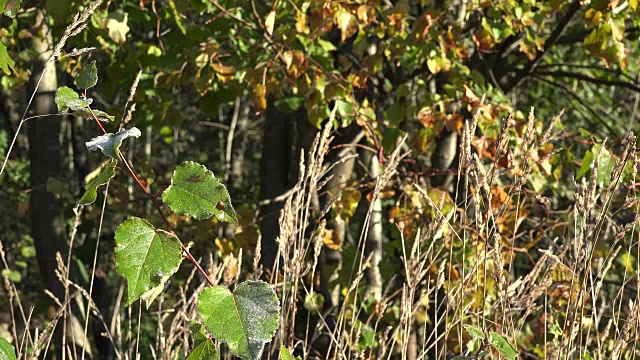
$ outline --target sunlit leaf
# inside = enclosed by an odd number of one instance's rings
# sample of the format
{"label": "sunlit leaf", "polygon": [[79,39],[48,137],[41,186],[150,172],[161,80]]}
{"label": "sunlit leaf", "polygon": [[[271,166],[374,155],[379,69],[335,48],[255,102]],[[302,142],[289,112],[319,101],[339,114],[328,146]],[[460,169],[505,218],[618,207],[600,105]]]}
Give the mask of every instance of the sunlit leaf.
{"label": "sunlit leaf", "polygon": [[515,360],[517,355],[519,354],[512,345],[508,342],[506,338],[494,332],[489,332],[489,341],[490,345],[500,352],[500,354],[509,360]]}
{"label": "sunlit leaf", "polygon": [[127,306],[142,297],[148,307],[161,291],[165,283],[178,269],[182,260],[181,242],[174,234],[155,228],[143,219],[134,217],[126,221],[115,230],[115,256],[116,270],[127,279],[128,293]]}
{"label": "sunlit leaf", "polygon": [[274,28],[275,24],[276,14],[276,9],[274,8],[269,11],[269,12],[265,18],[264,24],[266,32],[270,37],[273,33]]}
{"label": "sunlit leaf", "polygon": [[228,191],[220,182],[211,171],[209,171],[206,167],[195,162],[187,161],[176,168],[171,180],[171,185],[163,192],[162,199],[176,214],[191,216],[198,219],[205,219],[215,215],[218,220],[226,222],[237,223],[237,218],[231,203]]}
{"label": "sunlit leaf", "polygon": [[265,343],[270,342],[278,326],[280,307],[278,299],[274,291],[267,283],[258,281],[248,281],[239,285],[233,293],[224,286],[217,286],[204,289],[199,297],[198,308],[207,331],[218,340],[227,343],[234,355],[246,360],[256,360],[261,356]]}
{"label": "sunlit leaf", "polygon": [[73,111],[86,109],[93,101],[91,98],[80,98],[79,94],[72,89],[65,86],[57,89],[55,97],[55,102],[58,108],[58,111],[63,112],[70,108]]}
{"label": "sunlit leaf", "polygon": [[324,228],[321,235],[323,243],[330,249],[336,250],[341,248],[341,240],[340,233],[335,229],[328,229]]}
{"label": "sunlit leaf", "polygon": [[341,41],[344,42],[358,31],[358,22],[356,16],[347,10],[342,8],[336,13],[336,22],[341,32]]}
{"label": "sunlit leaf", "polygon": [[99,136],[86,143],[87,148],[91,151],[95,151],[99,149],[106,155],[114,159],[119,159],[118,152],[123,140],[129,137],[133,137],[138,138],[141,134],[140,130],[135,127],[130,128],[132,129],[122,130],[114,134],[110,133]]}
{"label": "sunlit leaf", "polygon": [[[4,9],[4,14],[7,16],[12,17],[12,18],[16,16],[22,2],[22,0],[5,0]],[[1,6],[0,9],[2,8]]]}
{"label": "sunlit leaf", "polygon": [[109,182],[115,175],[115,168],[117,161],[112,159],[96,176],[87,183],[85,188],[85,192],[78,202],[77,201],[76,207],[92,204],[96,200],[97,196],[97,188]]}
{"label": "sunlit leaf", "polygon": [[108,34],[111,39],[116,43],[120,44],[126,42],[126,36],[131,28],[127,25],[128,19],[128,14],[120,10],[118,10],[110,14],[109,17],[105,23],[106,28],[108,29]]}
{"label": "sunlit leaf", "polygon": [[253,101],[255,110],[261,112],[261,111],[265,111],[267,106],[266,97],[266,86],[262,84],[257,84],[253,89]]}
{"label": "sunlit leaf", "polygon": [[464,327],[467,332],[474,340],[479,340],[477,339],[483,340],[485,337],[484,332],[480,329],[471,325],[466,324],[468,325],[464,325]]}
{"label": "sunlit leaf", "polygon": [[3,360],[15,360],[16,356],[15,347],[12,345],[6,340],[2,338],[0,338],[0,359]]}
{"label": "sunlit leaf", "polygon": [[192,332],[194,336],[194,345],[193,349],[189,355],[187,356],[186,360],[217,360],[219,359],[216,347],[212,340],[207,337],[202,328],[202,324],[195,324],[190,327]]}
{"label": "sunlit leaf", "polygon": [[0,44],[0,67],[4,72],[7,75],[11,75],[11,71],[9,70],[15,70],[14,68],[15,62],[9,55],[7,51],[7,48],[1,42]]}
{"label": "sunlit leaf", "polygon": [[299,357],[293,357],[288,349],[283,345],[281,345],[280,350],[280,360],[297,360],[302,359]]}

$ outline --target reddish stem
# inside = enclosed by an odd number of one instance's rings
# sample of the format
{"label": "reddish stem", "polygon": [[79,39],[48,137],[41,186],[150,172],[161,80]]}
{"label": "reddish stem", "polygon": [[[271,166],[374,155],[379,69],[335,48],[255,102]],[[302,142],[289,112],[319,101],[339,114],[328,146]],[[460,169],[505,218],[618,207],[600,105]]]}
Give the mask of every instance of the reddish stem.
{"label": "reddish stem", "polygon": [[[122,153],[118,149],[118,155],[126,167],[127,171],[132,177],[141,189],[149,199],[152,203],[165,224],[168,228],[172,228],[162,211],[154,196],[153,197],[141,182],[135,173],[132,167],[129,163],[124,157]],[[204,277],[211,287],[215,285],[206,272],[199,263],[193,256],[182,242],[180,241],[182,251],[183,251],[188,259],[195,265],[198,270]],[[94,119],[102,131],[106,134],[106,131],[95,115],[91,109],[89,109]],[[170,230],[169,232],[175,235],[173,231]]]}

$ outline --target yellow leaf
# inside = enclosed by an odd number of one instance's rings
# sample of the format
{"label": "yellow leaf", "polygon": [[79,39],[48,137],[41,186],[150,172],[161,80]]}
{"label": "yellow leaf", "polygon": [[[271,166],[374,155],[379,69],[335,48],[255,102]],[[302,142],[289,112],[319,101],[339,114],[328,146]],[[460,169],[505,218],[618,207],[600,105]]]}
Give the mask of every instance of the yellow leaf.
{"label": "yellow leaf", "polygon": [[341,204],[342,210],[340,214],[342,218],[349,218],[353,216],[360,200],[362,196],[360,191],[355,188],[347,188],[343,190],[341,200]]}
{"label": "yellow leaf", "polygon": [[303,52],[299,50],[288,50],[283,53],[283,57],[285,62],[287,73],[294,78],[298,78],[301,74],[305,72],[307,64],[306,58]]}
{"label": "yellow leaf", "polygon": [[266,110],[267,103],[266,102],[266,86],[262,84],[258,84],[254,87],[253,92],[253,99],[254,107],[257,112],[261,112]]}
{"label": "yellow leaf", "polygon": [[227,256],[227,255],[232,253],[234,249],[233,243],[229,240],[224,238],[216,238],[215,240],[215,244],[218,249],[220,255],[223,257]]}
{"label": "yellow leaf", "polygon": [[369,5],[360,5],[357,10],[357,16],[360,21],[368,25],[369,24],[375,19],[376,14],[375,9],[373,6]]}
{"label": "yellow leaf", "polygon": [[496,185],[491,187],[490,191],[492,195],[491,202],[491,209],[495,209],[501,206],[505,203],[511,200],[509,196],[504,190],[501,186]]}
{"label": "yellow leaf", "polygon": [[265,24],[265,30],[270,37],[273,33],[274,28],[275,24],[276,14],[276,10],[274,7],[267,15],[265,19],[264,26]]}
{"label": "yellow leaf", "polygon": [[226,66],[220,63],[216,63],[212,65],[214,69],[218,78],[222,81],[225,82],[229,80],[232,80],[235,76],[236,72],[235,68],[234,68],[230,66]]}
{"label": "yellow leaf", "polygon": [[333,230],[324,228],[321,235],[322,237],[323,242],[329,249],[336,250],[341,248],[340,236],[337,230]]}
{"label": "yellow leaf", "polygon": [[460,133],[461,129],[463,128],[464,120],[463,116],[458,114],[448,114],[446,117],[446,121],[445,125],[447,129],[451,132],[455,132]]}
{"label": "yellow leaf", "polygon": [[337,14],[336,22],[341,32],[341,41],[344,42],[358,31],[358,24],[356,16],[344,9],[341,9]]}
{"label": "yellow leaf", "polygon": [[296,31],[299,33],[309,34],[309,28],[307,24],[307,17],[305,13],[301,11],[297,12],[296,23]]}

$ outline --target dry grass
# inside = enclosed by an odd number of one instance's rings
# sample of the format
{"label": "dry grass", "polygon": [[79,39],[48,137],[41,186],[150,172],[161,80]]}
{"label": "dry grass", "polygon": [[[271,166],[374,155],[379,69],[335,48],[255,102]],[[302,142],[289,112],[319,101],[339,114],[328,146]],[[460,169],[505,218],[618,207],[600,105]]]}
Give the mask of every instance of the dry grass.
{"label": "dry grass", "polygon": [[[281,300],[280,327],[266,356],[274,359],[281,344],[305,359],[445,359],[461,353],[475,359],[483,350],[498,359],[496,350],[471,339],[464,326],[469,325],[505,336],[520,352],[521,358],[568,359],[587,357],[597,359],[634,359],[639,355],[640,319],[638,203],[636,189],[638,162],[635,135],[628,134],[607,186],[598,183],[599,155],[595,157],[590,177],[573,184],[573,205],[554,209],[551,200],[527,190],[531,175],[553,156],[554,151],[541,151],[558,136],[553,130],[561,115],[548,122],[545,130],[537,131],[533,108],[519,137],[511,115],[505,118],[496,142],[494,161],[482,160],[473,147],[479,114],[465,123],[459,152],[457,198],[452,200],[447,192],[436,192],[404,175],[402,160],[408,156],[402,139],[387,159],[382,173],[374,178],[363,220],[348,225],[355,242],[343,245],[343,250],[350,246],[355,255],[330,274],[325,274],[323,234],[333,203],[319,210],[317,198],[335,165],[324,161],[330,147],[334,111],[308,154],[301,155],[299,181],[288,194],[280,218],[279,257],[273,269],[260,268],[260,241],[253,251],[253,264],[243,263],[242,251],[215,262],[209,254],[208,271],[214,283],[234,287],[240,280],[269,277]],[[104,317],[88,292],[68,278],[72,254],[65,260],[58,255],[58,277],[66,290],[63,300],[47,293],[57,310],[45,321],[32,318],[33,304],[23,304],[15,285],[5,277],[4,286],[10,306],[12,339],[20,359],[47,357],[54,327],[61,321],[65,332],[64,358],[80,359],[92,356],[92,339],[87,330],[89,322],[97,322],[114,349],[114,358],[128,360],[147,354],[155,359],[182,359],[192,346],[191,324],[198,320],[197,295],[207,285],[194,269],[183,282],[173,281],[177,289],[160,297],[151,310],[143,310],[139,303],[125,309],[123,283],[111,303],[111,317]],[[373,252],[365,246],[376,201],[390,198],[383,192],[390,187],[399,193],[391,199],[398,206],[407,198],[411,198],[410,214],[404,219],[390,217],[383,222],[386,235],[396,230],[400,237],[398,254]],[[66,40],[82,31],[91,12],[101,3],[97,0],[76,17],[54,49],[50,64],[60,57]],[[382,276],[379,266],[390,258],[398,264],[398,274]],[[317,295],[333,293],[330,307],[309,306]],[[141,341],[141,333],[146,321],[156,334],[152,343]],[[615,219],[617,211],[632,211],[636,217],[624,224]],[[0,255],[5,269],[11,269],[0,242]],[[329,289],[318,279],[322,276],[333,279]],[[67,56],[77,56],[91,49],[72,50]],[[80,216],[70,234],[72,248]],[[133,105],[122,121],[129,121]],[[96,270],[94,258],[92,281]],[[357,346],[365,342],[374,346]],[[232,357],[223,350],[224,358]]]}
{"label": "dry grass", "polygon": [[[259,244],[252,267],[242,270],[242,253],[228,256],[221,263],[209,258],[209,272],[214,282],[231,286],[243,278],[258,278],[267,273],[282,302],[280,327],[271,347],[271,359],[281,343],[304,358],[365,359],[444,359],[454,353],[473,357],[485,350],[497,357],[496,351],[471,340],[463,325],[470,325],[506,336],[520,351],[522,358],[568,359],[587,353],[593,358],[633,359],[638,354],[639,304],[637,263],[624,268],[622,281],[615,282],[607,275],[620,269],[621,256],[638,259],[637,217],[623,226],[612,218],[611,203],[623,187],[624,168],[628,166],[634,180],[637,173],[636,140],[632,134],[625,139],[626,144],[613,169],[609,186],[598,185],[595,175],[574,184],[575,203],[565,212],[567,221],[538,220],[534,245],[527,249],[514,246],[533,241],[520,228],[528,215],[533,197],[525,191],[529,175],[551,152],[539,157],[538,150],[555,137],[552,128],[558,116],[541,135],[535,132],[533,110],[518,148],[508,149],[507,142],[513,129],[508,116],[498,139],[497,157],[511,157],[511,171],[499,172],[496,163],[484,163],[472,150],[472,129],[477,125],[475,116],[465,127],[459,164],[459,182],[466,184],[454,210],[446,192],[435,197],[417,183],[412,188],[425,204],[409,232],[401,228],[401,273],[383,280],[383,287],[377,295],[363,275],[372,266],[371,255],[366,253],[364,244],[372,209],[367,212],[355,247],[357,255],[353,263],[342,263],[349,280],[333,307],[302,311],[301,304],[319,292],[317,276],[322,260],[324,217],[330,209],[315,209],[314,200],[326,182],[332,165],[324,162],[331,140],[331,128],[328,124],[315,141],[310,153],[301,159],[299,182],[289,194],[280,217],[279,260],[273,269],[259,268]],[[64,300],[49,295],[59,308],[45,328],[34,327],[30,309],[21,303],[15,286],[5,279],[12,315],[12,336],[21,358],[46,356],[55,322],[66,321],[69,332],[84,328],[64,319],[74,301],[84,309],[85,319],[101,323],[118,359],[137,359],[142,352],[159,359],[181,358],[192,347],[190,324],[198,319],[196,297],[205,284],[193,270],[184,283],[178,283],[177,296],[163,296],[144,317],[155,319],[155,344],[140,343],[141,306],[122,307],[123,284],[113,302],[112,318],[103,318],[87,291],[68,279],[69,259],[59,258],[58,277],[67,290]],[[398,170],[405,155],[400,141],[374,185],[369,203],[381,196],[384,188],[406,182]],[[635,188],[631,188],[622,206],[637,212]],[[357,348],[362,336],[373,336],[378,346]],[[68,346],[66,353],[70,360],[83,357]],[[597,174],[600,164],[597,156],[591,174]],[[494,192],[496,185],[505,190],[507,196]],[[531,259],[523,271],[522,257]],[[306,324],[306,331],[301,332],[296,324]],[[0,249],[5,268],[10,267]],[[385,226],[400,226],[386,221]],[[511,215],[511,223],[504,222]]]}

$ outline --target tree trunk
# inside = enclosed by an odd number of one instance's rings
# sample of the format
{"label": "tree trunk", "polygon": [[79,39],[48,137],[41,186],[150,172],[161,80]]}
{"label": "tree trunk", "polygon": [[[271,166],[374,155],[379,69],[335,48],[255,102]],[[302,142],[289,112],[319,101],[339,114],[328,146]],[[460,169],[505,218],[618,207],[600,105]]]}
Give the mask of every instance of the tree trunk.
{"label": "tree trunk", "polygon": [[[56,253],[60,253],[63,259],[67,259],[69,249],[66,241],[64,221],[60,204],[52,193],[47,190],[47,182],[58,175],[61,166],[60,147],[61,116],[52,116],[37,119],[28,123],[28,129],[31,189],[30,209],[31,217],[31,227],[40,273],[47,289],[63,302],[65,298],[65,289],[56,276]],[[29,86],[31,92],[35,91],[32,115],[56,114],[57,110],[54,98],[57,87],[56,68],[52,62],[47,66],[53,44],[51,33],[47,27],[43,14],[38,13],[39,32],[33,39],[33,48],[40,54],[34,64],[34,69]],[[59,321],[54,332],[54,342],[58,358],[61,358],[63,339],[62,321]],[[69,312],[67,324],[74,327],[73,331],[67,331],[68,334],[84,335],[82,327],[76,328],[81,322]],[[36,84],[42,75],[42,80],[36,90]]]}
{"label": "tree trunk", "polygon": [[277,197],[283,194],[290,189],[290,183],[289,176],[291,168],[291,161],[292,125],[296,117],[296,113],[285,113],[278,110],[275,106],[273,97],[271,95],[268,100],[265,115],[261,170],[261,200],[267,202],[260,209],[261,222],[260,229],[262,238],[261,251],[261,262],[265,270],[273,269],[278,251],[278,245],[276,240],[279,235],[279,216],[283,205],[283,201],[272,201]]}
{"label": "tree trunk", "polygon": [[[382,219],[382,201],[378,194],[370,205],[364,195],[361,201],[362,210],[365,215],[367,211],[371,211],[367,235],[365,240],[364,257],[370,259],[370,265],[365,271],[365,276],[368,284],[372,290],[376,300],[380,301],[382,297],[382,278],[379,267],[382,256],[383,226]],[[378,156],[369,152],[363,152],[362,157],[368,168],[369,175],[375,180],[381,175],[381,167],[379,161]]]}

